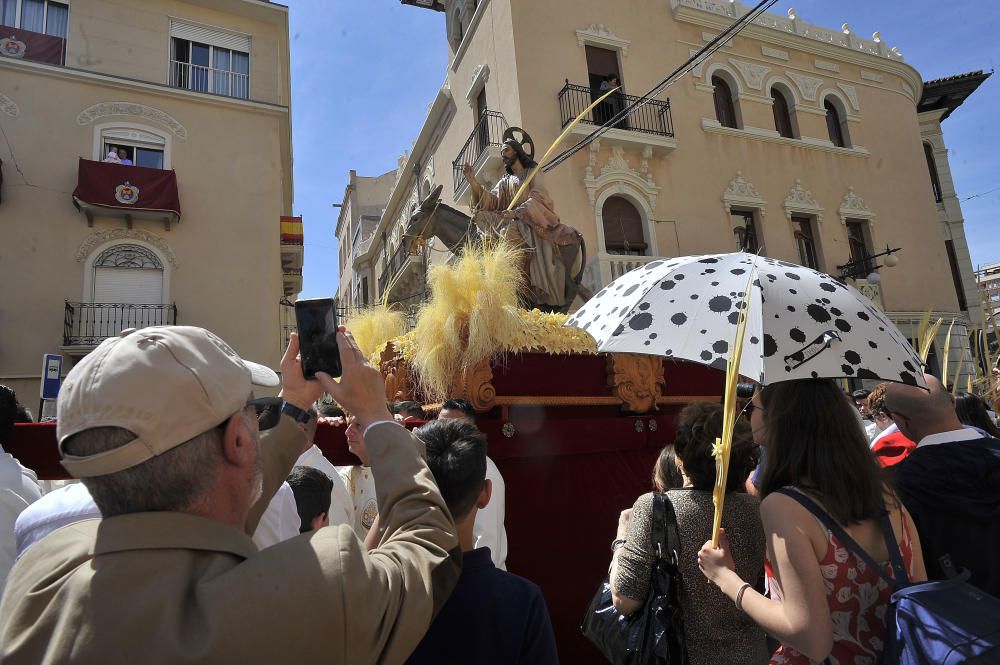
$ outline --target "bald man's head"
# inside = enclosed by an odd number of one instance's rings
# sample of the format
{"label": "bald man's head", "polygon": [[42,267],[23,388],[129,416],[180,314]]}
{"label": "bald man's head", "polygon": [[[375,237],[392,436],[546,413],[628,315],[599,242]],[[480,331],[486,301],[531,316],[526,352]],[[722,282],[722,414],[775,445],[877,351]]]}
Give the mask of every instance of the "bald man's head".
{"label": "bald man's head", "polygon": [[904,435],[916,442],[928,435],[963,428],[956,414],[952,397],[938,379],[926,373],[924,377],[927,384],[927,390],[916,386],[894,383],[887,386],[885,394],[885,408],[891,412],[894,421]]}

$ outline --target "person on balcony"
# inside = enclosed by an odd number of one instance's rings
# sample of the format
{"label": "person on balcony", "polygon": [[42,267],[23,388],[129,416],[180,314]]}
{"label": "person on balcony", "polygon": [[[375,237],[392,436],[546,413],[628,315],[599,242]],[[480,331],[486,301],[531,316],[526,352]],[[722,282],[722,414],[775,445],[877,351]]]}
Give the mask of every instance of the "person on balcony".
{"label": "person on balcony", "polygon": [[102,161],[106,163],[110,163],[121,164],[121,158],[119,157],[118,150],[115,146],[109,146],[108,152],[106,156]]}
{"label": "person on balcony", "polygon": [[128,153],[125,148],[119,148],[118,152],[120,163],[123,165],[133,165],[133,161],[129,158]]}

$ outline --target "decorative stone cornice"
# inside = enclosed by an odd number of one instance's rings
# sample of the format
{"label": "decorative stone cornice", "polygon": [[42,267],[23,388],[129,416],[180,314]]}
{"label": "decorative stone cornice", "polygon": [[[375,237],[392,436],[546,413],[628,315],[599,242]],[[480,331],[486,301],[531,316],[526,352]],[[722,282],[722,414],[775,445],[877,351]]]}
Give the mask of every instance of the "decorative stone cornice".
{"label": "decorative stone cornice", "polygon": [[9,97],[1,93],[0,94],[0,110],[12,117],[17,117],[20,112],[18,105]]}
{"label": "decorative stone cornice", "polygon": [[474,71],[471,80],[470,86],[467,92],[466,97],[467,101],[470,105],[474,103],[475,97],[485,85],[489,78],[490,73],[490,69],[488,65],[484,63],[478,66]]}
{"label": "decorative stone cornice", "polygon": [[814,198],[810,191],[804,188],[801,183],[800,179],[796,178],[793,185],[790,190],[789,195],[783,202],[783,206],[785,210],[786,216],[790,221],[793,214],[800,213],[815,216],[818,222],[822,222],[823,218],[823,208]]}
{"label": "decorative stone cornice", "polygon": [[735,177],[730,182],[721,198],[728,213],[733,207],[743,206],[758,209],[762,217],[766,214],[766,202],[755,189],[753,184],[745,179],[741,170],[737,170]]}
{"label": "decorative stone cornice", "polygon": [[857,195],[853,186],[849,186],[847,191],[838,211],[840,216],[841,222],[846,226],[847,219],[867,219],[873,225],[875,216],[864,202],[863,198]]}
{"label": "decorative stone cornice", "polygon": [[621,51],[622,56],[627,56],[630,41],[619,37],[614,34],[611,29],[602,24],[591,24],[588,28],[576,30],[578,43],[581,47],[588,44],[606,46]]}
{"label": "decorative stone cornice", "polygon": [[652,155],[652,147],[648,146],[642,152],[639,171],[631,168],[622,146],[614,144],[607,162],[600,170],[599,175],[594,176],[594,169],[600,147],[600,141],[591,142],[588,163],[583,181],[591,204],[596,205],[598,193],[610,186],[617,186],[620,193],[626,184],[637,194],[645,199],[650,211],[655,210],[656,202],[660,188],[655,182],[649,168],[649,160]]}
{"label": "decorative stone cornice", "polygon": [[145,242],[155,247],[162,252],[172,267],[178,267],[178,262],[176,256],[165,239],[141,229],[115,228],[96,232],[85,239],[78,249],[75,258],[77,262],[82,262],[99,246],[111,241],[131,239]]}
{"label": "decorative stone cornice", "polygon": [[182,124],[166,112],[150,106],[129,102],[103,102],[91,106],[80,112],[77,117],[78,125],[83,126],[87,125],[102,117],[115,116],[128,116],[135,117],[158,123],[168,128],[179,138],[187,139],[187,130]]}

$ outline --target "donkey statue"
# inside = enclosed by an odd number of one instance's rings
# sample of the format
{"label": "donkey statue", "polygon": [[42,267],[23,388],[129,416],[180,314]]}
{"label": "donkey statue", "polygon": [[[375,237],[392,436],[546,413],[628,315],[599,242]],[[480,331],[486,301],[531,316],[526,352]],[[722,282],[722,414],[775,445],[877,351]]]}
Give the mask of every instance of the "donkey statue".
{"label": "donkey statue", "polygon": [[[470,216],[440,201],[443,185],[437,185],[413,212],[407,224],[403,240],[408,251],[417,239],[439,238],[453,253],[458,254],[469,243],[478,243],[495,238],[484,233],[474,222]],[[530,293],[523,295],[521,305],[528,309],[535,308],[544,311],[567,313],[577,295],[587,301],[593,294],[582,282],[587,260],[585,241],[578,230],[570,228],[575,241],[570,244],[559,246],[557,254],[565,267],[564,300],[562,305],[554,306],[537,304]]]}

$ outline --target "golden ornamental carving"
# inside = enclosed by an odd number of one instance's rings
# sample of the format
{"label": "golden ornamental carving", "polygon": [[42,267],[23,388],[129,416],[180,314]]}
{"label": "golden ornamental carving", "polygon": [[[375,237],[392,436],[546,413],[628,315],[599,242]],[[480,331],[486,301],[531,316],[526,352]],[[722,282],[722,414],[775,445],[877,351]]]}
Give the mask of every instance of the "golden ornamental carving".
{"label": "golden ornamental carving", "polygon": [[458,373],[452,382],[452,386],[449,397],[466,398],[478,412],[488,411],[494,407],[496,402],[496,390],[492,383],[493,375],[490,359],[487,359],[470,369]]}
{"label": "golden ornamental carving", "polygon": [[657,400],[661,398],[665,381],[662,358],[654,356],[612,353],[607,356],[608,384],[613,395],[622,402],[625,410],[634,413],[646,413],[655,409]]}
{"label": "golden ornamental carving", "polygon": [[384,377],[386,399],[390,402],[414,400],[414,390],[411,372],[409,365],[396,351],[393,345],[390,341],[385,347],[380,356],[379,367],[380,371]]}

